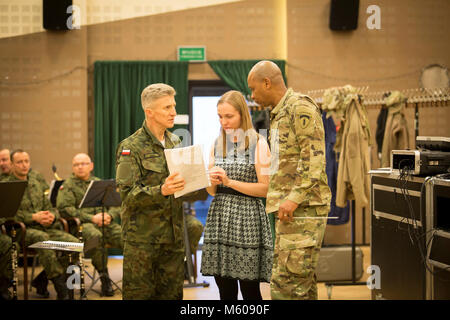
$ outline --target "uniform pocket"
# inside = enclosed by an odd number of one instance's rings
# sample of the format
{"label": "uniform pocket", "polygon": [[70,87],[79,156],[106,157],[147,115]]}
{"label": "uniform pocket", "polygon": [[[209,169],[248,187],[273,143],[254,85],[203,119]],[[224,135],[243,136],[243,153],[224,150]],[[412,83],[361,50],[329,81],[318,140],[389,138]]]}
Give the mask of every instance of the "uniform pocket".
{"label": "uniform pocket", "polygon": [[[142,164],[145,169],[151,171],[157,172],[159,173],[163,173],[165,170],[164,166],[161,162],[161,161],[142,160]],[[154,159],[156,160],[156,158]]]}
{"label": "uniform pocket", "polygon": [[303,277],[308,277],[312,269],[311,267],[312,263],[312,254],[314,249],[318,242],[311,237],[310,237],[299,234],[286,234],[284,235],[280,235],[279,244],[278,266],[281,272],[293,273]]}
{"label": "uniform pocket", "polygon": [[144,169],[145,185],[152,186],[153,186],[164,183],[164,180],[167,175],[165,166],[165,162],[161,162],[161,159],[157,158],[156,157],[153,161],[151,160],[142,160],[142,166]]}
{"label": "uniform pocket", "polygon": [[120,161],[117,167],[116,175],[117,179],[117,183],[120,185],[131,185],[132,183],[132,163],[131,159],[128,159],[124,160],[118,160]]}

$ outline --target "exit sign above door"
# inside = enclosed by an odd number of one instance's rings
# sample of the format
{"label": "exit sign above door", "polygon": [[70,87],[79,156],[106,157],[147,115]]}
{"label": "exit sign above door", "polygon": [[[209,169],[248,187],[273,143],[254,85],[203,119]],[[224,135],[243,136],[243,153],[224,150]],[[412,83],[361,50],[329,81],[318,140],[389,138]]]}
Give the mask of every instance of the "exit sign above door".
{"label": "exit sign above door", "polygon": [[204,46],[178,46],[177,55],[178,61],[200,62],[205,62],[206,60],[206,47]]}

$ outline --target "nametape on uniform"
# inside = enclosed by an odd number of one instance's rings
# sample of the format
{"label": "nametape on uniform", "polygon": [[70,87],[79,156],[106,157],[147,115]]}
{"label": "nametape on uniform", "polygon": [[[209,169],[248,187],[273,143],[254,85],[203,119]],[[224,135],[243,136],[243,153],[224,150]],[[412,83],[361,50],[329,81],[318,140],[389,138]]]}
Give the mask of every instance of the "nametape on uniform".
{"label": "nametape on uniform", "polygon": [[152,152],[154,153],[146,154],[143,155],[144,159],[150,159],[160,157],[160,154],[156,153],[158,152]]}
{"label": "nametape on uniform", "polygon": [[130,155],[130,150],[128,149],[123,149],[121,155]]}
{"label": "nametape on uniform", "polygon": [[307,128],[309,124],[311,119],[311,115],[307,113],[300,113],[300,125],[302,129],[303,129]]}

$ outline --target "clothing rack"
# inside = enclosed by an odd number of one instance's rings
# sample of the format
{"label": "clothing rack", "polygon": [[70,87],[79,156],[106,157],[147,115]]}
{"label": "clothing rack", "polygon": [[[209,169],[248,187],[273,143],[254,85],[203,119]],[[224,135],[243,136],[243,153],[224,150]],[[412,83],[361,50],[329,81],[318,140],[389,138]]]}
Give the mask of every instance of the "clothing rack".
{"label": "clothing rack", "polygon": [[[431,107],[450,106],[450,88],[437,88],[433,89],[417,88],[411,89],[399,90],[406,98],[406,103],[407,107],[425,107]],[[363,96],[363,105],[367,108],[381,108],[385,103],[386,95],[390,91],[376,91],[368,92],[369,87],[355,87],[356,93]],[[317,90],[311,90],[307,91],[307,95],[314,99],[318,104],[322,104],[322,97],[326,89],[319,89]]]}
{"label": "clothing rack", "polygon": [[[399,90],[406,98],[405,105],[406,108],[414,108],[414,119],[415,137],[419,136],[419,108],[444,107],[450,106],[450,88],[435,88],[431,89],[427,88],[419,88]],[[368,87],[355,87],[356,93],[363,96],[362,104],[364,105],[366,109],[381,109],[385,104],[386,97],[391,91],[378,91],[368,92]],[[307,94],[317,102],[320,107],[322,104],[322,97],[326,89],[319,89],[317,90],[313,90],[307,91]]]}
{"label": "clothing rack", "polygon": [[[450,106],[450,88],[437,88],[433,89],[418,88],[399,90],[406,98],[406,108],[439,107]],[[386,95],[390,91],[369,91],[369,86],[364,86],[362,87],[355,87],[356,93],[363,96],[362,104],[368,109],[374,109],[381,108],[385,103]],[[315,100],[317,104],[321,105],[323,100],[323,95],[326,89],[307,90],[306,94]],[[248,105],[251,111],[261,111],[265,109],[254,102],[250,101]]]}

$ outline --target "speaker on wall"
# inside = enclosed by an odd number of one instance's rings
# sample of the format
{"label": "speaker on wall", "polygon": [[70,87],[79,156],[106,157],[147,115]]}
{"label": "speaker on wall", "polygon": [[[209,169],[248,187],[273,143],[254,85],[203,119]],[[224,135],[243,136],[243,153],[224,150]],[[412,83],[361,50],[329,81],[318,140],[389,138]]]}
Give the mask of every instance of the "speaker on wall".
{"label": "speaker on wall", "polygon": [[69,7],[72,6],[72,0],[43,0],[43,28],[49,30],[69,30],[67,22],[68,18],[70,17],[72,13],[67,13]]}
{"label": "speaker on wall", "polygon": [[337,30],[342,31],[349,30],[353,30],[357,29],[358,18],[359,4],[359,0],[331,0],[331,5],[329,26],[331,30]]}

